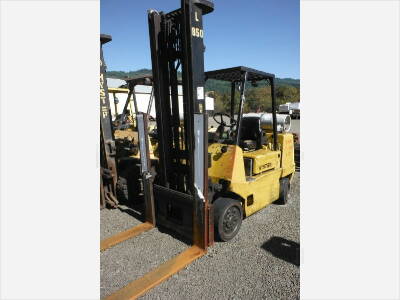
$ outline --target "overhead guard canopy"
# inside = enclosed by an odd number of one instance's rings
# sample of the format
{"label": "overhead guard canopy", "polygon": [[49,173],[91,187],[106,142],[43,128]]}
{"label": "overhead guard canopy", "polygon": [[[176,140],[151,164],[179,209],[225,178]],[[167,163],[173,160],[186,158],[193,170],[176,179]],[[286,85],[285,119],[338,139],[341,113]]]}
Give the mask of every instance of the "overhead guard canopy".
{"label": "overhead guard canopy", "polygon": [[153,76],[149,74],[150,75],[145,75],[137,76],[129,78],[125,78],[122,80],[125,80],[128,84],[135,85],[143,85],[152,86],[153,84]]}
{"label": "overhead guard canopy", "polygon": [[213,79],[226,81],[235,82],[240,81],[244,79],[244,75],[247,71],[247,81],[256,81],[275,78],[275,74],[268,73],[254,69],[242,66],[236,67],[205,72],[206,79]]}

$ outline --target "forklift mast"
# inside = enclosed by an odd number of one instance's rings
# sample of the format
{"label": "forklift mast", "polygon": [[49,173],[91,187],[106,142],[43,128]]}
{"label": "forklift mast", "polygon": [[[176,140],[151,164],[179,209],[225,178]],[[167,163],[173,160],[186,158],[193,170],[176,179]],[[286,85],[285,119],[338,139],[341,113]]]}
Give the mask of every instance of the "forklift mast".
{"label": "forklift mast", "polygon": [[102,34],[100,36],[100,156],[101,170],[100,179],[101,183],[100,188],[100,205],[103,209],[107,204],[111,207],[117,207],[118,203],[116,195],[117,169],[116,166],[116,151],[114,135],[112,124],[112,120],[106,76],[106,67],[103,55],[102,45],[112,40],[111,36]]}
{"label": "forklift mast", "polygon": [[[204,44],[203,15],[212,12],[214,6],[212,2],[204,0],[182,0],[180,9],[167,13],[150,10],[148,16],[154,86],[154,90],[159,148],[159,166],[157,174],[157,182],[154,186],[154,192],[157,211],[157,222],[176,231],[184,236],[192,238],[194,244],[204,249],[213,242],[213,228],[211,211],[207,196],[208,185],[207,124],[208,118],[206,113],[204,87],[205,83],[204,68]],[[183,101],[183,111],[179,112],[178,93],[179,73],[182,77]],[[179,118],[183,115],[183,121]]]}
{"label": "forklift mast", "polygon": [[[204,89],[205,79],[204,72],[203,15],[213,11],[213,3],[206,0],[181,0],[181,8],[166,14],[152,10],[148,13],[153,79],[153,92],[156,112],[159,158],[155,166],[157,174],[153,181],[147,141],[147,113],[136,114],[140,147],[140,158],[145,200],[145,212],[146,222],[120,234],[120,237],[112,238],[115,244],[120,240],[126,240],[126,236],[132,237],[157,225],[167,228],[192,241],[193,245],[181,253],[108,297],[107,300],[122,299],[136,299],[147,291],[176,273],[194,260],[204,255],[208,246],[214,242],[214,226],[211,206],[208,202],[208,145],[207,118]],[[183,102],[183,111],[180,112],[178,93],[180,74],[182,74]]]}

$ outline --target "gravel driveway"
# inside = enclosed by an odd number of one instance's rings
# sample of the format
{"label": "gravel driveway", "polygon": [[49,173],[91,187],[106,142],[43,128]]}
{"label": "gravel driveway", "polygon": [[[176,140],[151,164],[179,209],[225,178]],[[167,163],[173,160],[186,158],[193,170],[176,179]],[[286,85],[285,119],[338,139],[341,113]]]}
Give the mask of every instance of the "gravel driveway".
{"label": "gravel driveway", "polygon": [[[299,259],[300,213],[299,185],[300,173],[296,173],[292,183],[289,201],[285,206],[271,205],[257,213],[244,220],[239,234],[231,241],[227,243],[217,243],[209,249],[207,254],[194,262],[169,279],[148,292],[140,299],[298,299],[300,284]],[[101,253],[101,298],[110,294],[186,249],[190,246],[157,229],[153,229],[135,238],[122,243]],[[135,212],[115,210],[101,210],[101,235],[102,239],[139,223]]]}

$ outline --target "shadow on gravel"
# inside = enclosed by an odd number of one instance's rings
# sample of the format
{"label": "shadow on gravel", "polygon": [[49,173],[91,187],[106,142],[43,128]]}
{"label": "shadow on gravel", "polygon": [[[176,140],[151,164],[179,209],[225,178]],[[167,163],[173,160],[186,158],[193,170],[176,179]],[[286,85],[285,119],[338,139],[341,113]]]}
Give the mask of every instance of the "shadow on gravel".
{"label": "shadow on gravel", "polygon": [[[128,214],[136,219],[141,222],[145,222],[144,213],[144,203],[139,203],[141,204],[137,204],[128,206],[119,206],[118,209],[120,211]],[[157,223],[157,229],[162,233],[167,234],[180,241],[190,246],[191,245],[193,244],[192,240],[191,240],[180,234],[167,228],[168,227],[161,226]]]}
{"label": "shadow on gravel", "polygon": [[300,253],[299,244],[295,242],[279,237],[271,237],[268,241],[264,243],[261,247],[262,248],[276,257],[292,264],[299,267],[300,263]]}
{"label": "shadow on gravel", "polygon": [[157,225],[158,230],[162,233],[167,234],[171,236],[175,239],[180,241],[188,245],[189,246],[193,245],[193,241],[182,235],[163,226]]}
{"label": "shadow on gravel", "polygon": [[123,207],[119,206],[118,209],[119,210],[122,212],[126,213],[138,220],[142,222],[144,222],[144,218],[143,214],[140,210],[136,208],[136,209],[132,207]]}

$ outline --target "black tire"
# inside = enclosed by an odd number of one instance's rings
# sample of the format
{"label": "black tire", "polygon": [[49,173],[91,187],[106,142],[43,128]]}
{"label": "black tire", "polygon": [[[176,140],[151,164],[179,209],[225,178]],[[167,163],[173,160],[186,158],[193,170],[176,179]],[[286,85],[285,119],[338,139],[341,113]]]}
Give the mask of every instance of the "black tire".
{"label": "black tire", "polygon": [[281,205],[285,205],[287,203],[289,191],[290,189],[290,183],[289,178],[285,177],[280,179],[280,187],[279,196],[278,200],[275,201],[275,204]]}
{"label": "black tire", "polygon": [[215,233],[217,238],[221,241],[228,241],[232,239],[236,236],[240,229],[243,217],[243,211],[241,203],[237,200],[222,197],[213,202],[214,212],[214,219]]}
{"label": "black tire", "polygon": [[116,187],[117,197],[119,201],[120,202],[125,204],[129,202],[129,195],[127,179],[119,176]]}
{"label": "black tire", "polygon": [[117,191],[117,196],[120,204],[125,205],[130,207],[134,205],[138,204],[142,202],[142,197],[140,197],[141,187],[141,179],[137,171],[135,174],[135,170],[138,169],[136,166],[132,166],[130,171],[121,172],[121,176],[119,176],[116,187]]}

